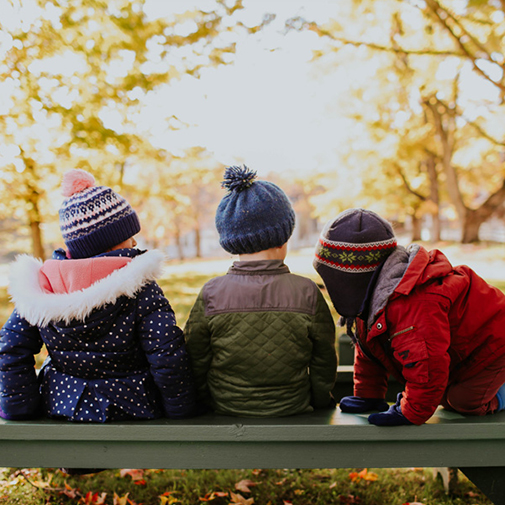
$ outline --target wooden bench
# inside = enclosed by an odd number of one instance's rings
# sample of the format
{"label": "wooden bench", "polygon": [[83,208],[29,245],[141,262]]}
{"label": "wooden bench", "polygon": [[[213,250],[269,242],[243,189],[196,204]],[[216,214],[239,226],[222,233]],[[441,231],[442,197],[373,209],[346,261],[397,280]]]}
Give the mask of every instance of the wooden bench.
{"label": "wooden bench", "polygon": [[345,414],[337,410],[318,411],[308,415],[270,419],[248,419],[219,416],[211,414],[188,420],[164,420],[99,424],[73,423],[49,420],[19,421],[0,421],[0,465],[6,467],[170,468],[174,469],[321,468],[458,467],[496,504],[505,504],[505,412],[484,417],[466,417],[441,409],[423,426],[378,427],[369,424],[366,415]]}

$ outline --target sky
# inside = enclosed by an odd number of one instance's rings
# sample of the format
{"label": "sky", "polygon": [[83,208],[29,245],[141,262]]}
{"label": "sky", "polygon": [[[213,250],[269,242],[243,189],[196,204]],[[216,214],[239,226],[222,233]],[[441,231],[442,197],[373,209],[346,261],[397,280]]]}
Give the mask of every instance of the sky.
{"label": "sky", "polygon": [[[245,9],[240,14],[245,23],[250,25],[259,23],[266,12],[276,14],[276,19],[265,29],[255,35],[244,35],[237,42],[235,64],[203,70],[200,79],[186,76],[150,97],[143,119],[151,128],[154,144],[180,155],[184,148],[199,145],[206,147],[218,161],[226,165],[245,163],[260,174],[281,171],[304,173],[328,169],[334,164],[335,151],[344,139],[348,121],[336,112],[333,105],[346,86],[338,72],[320,76],[311,63],[312,51],[321,47],[322,43],[318,36],[312,32],[286,34],[284,24],[286,19],[296,16],[305,16],[323,22],[334,9],[333,2],[324,1],[304,2],[298,0],[282,1],[256,1],[244,1]],[[178,131],[166,131],[162,124],[163,118],[173,114],[190,125]],[[169,3],[172,11],[177,8],[175,3],[158,0],[149,3],[147,13],[164,15]]]}
{"label": "sky", "polygon": [[[257,25],[266,13],[275,14],[275,21],[254,35],[241,34],[238,39],[233,64],[203,69],[199,78],[185,75],[145,97],[145,109],[136,119],[138,127],[149,135],[154,145],[181,156],[189,147],[204,146],[215,160],[225,165],[246,164],[261,175],[276,172],[287,172],[302,176],[309,173],[345,170],[341,161],[342,153],[348,151],[349,138],[358,136],[360,125],[347,118],[342,109],[349,101],[350,83],[372,81],[375,70],[372,61],[365,65],[346,63],[345,69],[333,66],[325,68],[311,61],[314,51],[323,47],[324,41],[312,32],[286,32],[285,19],[298,16],[324,23],[338,11],[338,0],[244,0],[245,9],[235,13],[247,26]],[[197,6],[202,9],[208,4],[211,9],[215,3],[211,0],[146,0],[145,11],[150,18],[169,17]],[[464,74],[469,97],[490,96],[497,92],[468,68]],[[0,0],[3,23],[16,23],[16,13],[8,0]],[[452,79],[458,70],[449,61],[437,76]],[[175,116],[187,126],[178,130],[168,130],[166,118]],[[116,116],[112,112],[102,115],[106,125],[115,128]],[[63,59],[59,65],[71,73],[78,62],[70,62]],[[479,106],[467,108],[467,114],[476,117],[479,113]],[[7,83],[0,83],[0,115],[2,111],[2,88]],[[24,16],[27,20],[36,13],[27,8]],[[72,100],[70,95],[58,97],[61,103]],[[4,157],[15,158],[17,152],[7,153],[4,148]],[[115,71],[121,73],[121,62],[117,63]],[[180,26],[181,34],[186,27]],[[2,44],[0,39],[0,60]]]}

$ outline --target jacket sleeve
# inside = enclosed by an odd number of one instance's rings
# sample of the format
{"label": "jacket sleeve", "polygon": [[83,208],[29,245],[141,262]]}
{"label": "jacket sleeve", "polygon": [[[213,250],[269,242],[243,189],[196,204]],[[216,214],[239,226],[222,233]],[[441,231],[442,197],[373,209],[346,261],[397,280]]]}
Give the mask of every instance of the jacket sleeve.
{"label": "jacket sleeve", "polygon": [[210,368],[212,359],[211,342],[211,334],[206,315],[202,288],[191,311],[185,327],[184,332],[196,385],[197,391],[198,401],[200,405],[211,406],[212,402],[207,380],[207,375]]}
{"label": "jacket sleeve", "polygon": [[40,353],[42,342],[38,328],[31,325],[15,310],[0,331],[0,416],[6,419],[14,420],[29,419],[41,415],[41,397],[37,380],[34,355]]}
{"label": "jacket sleeve", "polygon": [[447,313],[447,301],[439,297],[435,298],[429,295],[418,297],[409,304],[408,322],[401,315],[405,308],[401,303],[392,307],[388,317],[393,321],[399,321],[391,328],[392,335],[391,341],[393,357],[400,363],[406,384],[401,404],[402,413],[411,422],[418,425],[422,424],[431,417],[440,403],[448,384],[450,363],[450,357],[448,351],[450,344],[450,326]]}
{"label": "jacket sleeve", "polygon": [[182,331],[176,324],[175,315],[169,303],[158,284],[152,282],[145,286],[138,297],[139,332],[142,346],[150,366],[150,371],[156,385],[160,391],[165,414],[168,418],[183,418],[194,414],[195,406],[195,400],[194,385]]}
{"label": "jacket sleeve", "polygon": [[312,404],[314,408],[327,408],[332,406],[332,397],[331,392],[335,384],[337,369],[337,356],[335,346],[335,327],[332,315],[326,302],[320,290],[316,286],[317,292],[316,314],[313,316],[310,331],[310,337],[313,343],[313,348],[310,363],[310,376]]}

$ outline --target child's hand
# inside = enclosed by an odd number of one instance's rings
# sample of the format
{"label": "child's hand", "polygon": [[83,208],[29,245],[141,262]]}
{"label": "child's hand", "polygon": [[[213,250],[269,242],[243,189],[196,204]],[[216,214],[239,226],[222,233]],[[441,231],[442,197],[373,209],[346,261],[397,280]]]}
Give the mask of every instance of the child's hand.
{"label": "child's hand", "polygon": [[342,412],[353,413],[360,413],[375,410],[382,411],[380,412],[386,411],[389,407],[388,403],[384,399],[368,398],[364,398],[356,396],[348,396],[340,399],[340,408]]}
{"label": "child's hand", "polygon": [[401,409],[400,402],[402,397],[402,393],[399,393],[398,395],[396,404],[393,405],[385,412],[374,414],[372,414],[368,417],[368,421],[372,424],[379,426],[388,426],[409,425],[413,424],[402,414]]}

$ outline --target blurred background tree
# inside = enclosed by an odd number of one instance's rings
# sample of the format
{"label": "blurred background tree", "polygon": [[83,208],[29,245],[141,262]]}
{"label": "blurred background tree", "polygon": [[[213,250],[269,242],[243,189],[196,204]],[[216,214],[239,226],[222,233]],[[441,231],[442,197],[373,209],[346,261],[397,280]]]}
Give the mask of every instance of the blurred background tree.
{"label": "blurred background tree", "polygon": [[[494,0],[442,1],[408,1],[386,0],[382,2],[356,0],[339,6],[340,15],[326,24],[319,24],[306,19],[291,19],[290,27],[314,31],[329,44],[315,55],[315,63],[319,68],[330,65],[347,67],[351,73],[358,66],[369,68],[369,80],[352,83],[349,91],[354,99],[347,102],[349,114],[357,124],[355,138],[349,144],[352,154],[360,168],[364,192],[377,207],[388,207],[388,213],[409,214],[414,221],[414,238],[419,238],[415,224],[425,213],[432,216],[431,236],[435,240],[440,239],[440,211],[459,221],[462,243],[477,241],[480,225],[504,205],[505,199],[505,177],[504,156],[505,126],[503,120],[505,89],[505,4]],[[379,196],[388,202],[378,203]]]}
{"label": "blurred background tree", "polygon": [[[33,0],[12,3],[11,12],[3,12],[0,24],[4,54],[0,70],[1,91],[4,105],[0,115],[0,143],[4,160],[0,191],[0,218],[16,218],[26,223],[30,231],[33,254],[43,259],[46,254],[42,230],[49,215],[54,216],[60,203],[54,197],[63,172],[70,168],[83,168],[95,174],[99,183],[110,185],[121,192],[130,166],[140,163],[170,170],[169,153],[153,147],[135,124],[143,98],[161,85],[186,73],[196,76],[203,67],[229,63],[235,45],[218,36],[238,28],[222,22],[242,7],[240,0],[234,2],[217,0],[203,10],[193,9],[170,19],[148,20],[143,9],[144,0],[117,0],[113,2],[94,0]],[[165,199],[175,199],[176,187],[152,188],[148,197],[158,197],[163,189]],[[180,121],[175,116],[165,118],[167,129],[180,127]],[[162,207],[157,206],[158,213],[163,213]]]}
{"label": "blurred background tree", "polygon": [[[308,4],[304,16],[287,16],[289,2],[243,0],[193,0],[172,13],[168,2],[157,1],[158,16],[147,15],[155,0],[0,0],[0,235],[9,236],[11,249],[24,252],[29,246],[36,257],[44,258],[53,246],[61,246],[57,212],[62,200],[58,188],[64,170],[81,167],[93,173],[99,184],[106,184],[125,195],[140,214],[143,225],[142,238],[148,247],[170,248],[178,258],[203,255],[221,192],[217,190],[226,158],[226,164],[250,163],[244,152],[251,146],[275,167],[261,176],[278,182],[290,194],[298,214],[297,244],[310,245],[323,222],[348,207],[366,206],[399,223],[410,223],[411,238],[436,241],[448,236],[466,242],[477,241],[482,223],[505,214],[505,124],[502,120],[505,104],[505,4],[497,0],[361,0],[317,2]],[[226,120],[241,135],[233,136],[222,123],[216,129],[230,146],[225,155],[212,149],[206,135],[196,135],[194,144],[180,148],[161,134],[187,131],[204,118],[210,126]],[[285,162],[287,151],[303,152],[309,160],[302,172]],[[177,113],[175,83],[187,88],[185,115]],[[297,59],[291,68],[286,63],[290,54],[308,53],[307,60]],[[156,120],[145,120],[146,103],[155,108]],[[257,108],[260,112],[256,129],[246,130]],[[225,92],[211,96],[209,83]],[[253,58],[258,55],[272,66],[263,66]],[[303,121],[310,113],[315,119],[308,127]],[[259,77],[250,84],[240,76]],[[11,245],[16,238],[23,242],[22,246]],[[207,97],[214,104],[205,110]],[[242,74],[228,71],[239,66]]]}

